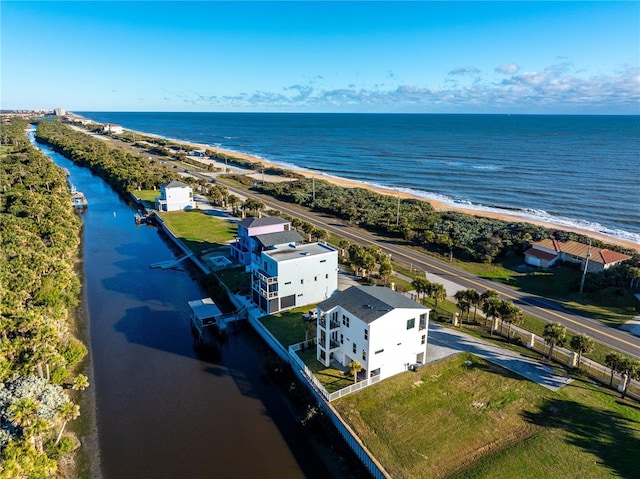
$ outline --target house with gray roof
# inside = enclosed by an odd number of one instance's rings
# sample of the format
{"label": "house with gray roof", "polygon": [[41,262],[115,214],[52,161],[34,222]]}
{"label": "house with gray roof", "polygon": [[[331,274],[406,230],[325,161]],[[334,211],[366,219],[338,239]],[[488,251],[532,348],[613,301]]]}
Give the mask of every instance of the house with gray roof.
{"label": "house with gray roof", "polygon": [[346,368],[352,360],[357,361],[364,367],[360,374],[364,378],[378,376],[383,379],[407,370],[416,364],[424,363],[426,356],[429,312],[428,308],[386,287],[368,286],[354,286],[337,293],[317,305],[317,360],[327,367],[334,361]]}
{"label": "house with gray roof", "polygon": [[[244,265],[249,267],[253,261],[258,259],[262,250],[279,245],[299,242],[303,239],[300,234],[291,228],[291,222],[285,219],[274,216],[268,216],[260,218],[248,218],[238,222],[238,232],[235,243],[231,245],[231,256]],[[278,233],[278,235],[269,238],[268,235]]]}

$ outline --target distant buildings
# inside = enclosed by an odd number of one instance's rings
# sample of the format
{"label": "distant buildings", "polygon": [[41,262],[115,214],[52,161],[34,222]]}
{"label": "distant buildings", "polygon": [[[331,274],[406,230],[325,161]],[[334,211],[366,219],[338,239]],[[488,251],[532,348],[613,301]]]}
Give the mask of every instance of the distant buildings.
{"label": "distant buildings", "polygon": [[155,209],[159,211],[176,211],[183,210],[194,206],[193,193],[191,187],[184,183],[179,181],[172,181],[160,186],[160,196],[155,199]]}
{"label": "distant buildings", "polygon": [[574,241],[560,242],[554,239],[545,239],[532,244],[531,248],[525,251],[525,263],[534,266],[544,268],[549,268],[559,261],[580,264],[583,269],[588,257],[587,272],[600,272],[615,266],[631,258],[631,256],[601,248],[593,247]]}
{"label": "distant buildings", "polygon": [[383,379],[407,370],[415,364],[424,364],[426,357],[429,311],[426,307],[386,287],[366,286],[351,286],[317,305],[317,360],[327,367],[334,360],[345,368],[352,361],[358,361],[363,367],[362,374],[366,377],[379,376]]}

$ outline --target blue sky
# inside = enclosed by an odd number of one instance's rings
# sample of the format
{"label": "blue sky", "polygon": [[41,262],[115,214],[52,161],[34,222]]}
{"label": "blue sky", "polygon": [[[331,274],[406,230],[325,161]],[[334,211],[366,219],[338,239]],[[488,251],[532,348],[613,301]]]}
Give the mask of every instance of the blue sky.
{"label": "blue sky", "polygon": [[640,2],[363,2],[104,2],[10,1],[0,2],[1,34],[1,109],[65,108],[71,111],[186,111],[516,113],[640,114]]}

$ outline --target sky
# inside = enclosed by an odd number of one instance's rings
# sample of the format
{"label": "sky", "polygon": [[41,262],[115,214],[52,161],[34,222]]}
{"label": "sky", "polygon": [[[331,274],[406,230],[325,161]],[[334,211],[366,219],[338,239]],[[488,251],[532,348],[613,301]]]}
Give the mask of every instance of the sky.
{"label": "sky", "polygon": [[64,108],[71,111],[313,112],[575,114],[640,114],[640,1],[574,2],[471,1],[409,2],[270,2],[70,1],[0,1],[0,109]]}

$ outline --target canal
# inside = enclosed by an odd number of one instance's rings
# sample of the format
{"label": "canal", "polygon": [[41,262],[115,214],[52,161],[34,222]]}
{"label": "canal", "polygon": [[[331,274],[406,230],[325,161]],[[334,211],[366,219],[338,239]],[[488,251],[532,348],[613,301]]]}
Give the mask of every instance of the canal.
{"label": "canal", "polygon": [[204,292],[188,271],[150,269],[149,264],[170,259],[173,253],[154,227],[134,225],[134,210],[101,179],[43,145],[36,145],[54,161],[70,172],[70,182],[86,195],[89,207],[83,215],[85,288],[89,315],[98,432],[102,474],[106,479],[151,478],[325,478],[333,476],[319,459],[314,447],[290,409],[282,391],[267,378],[261,369],[263,357],[247,331],[228,335],[213,357],[205,360],[195,354],[189,324],[188,301],[205,297]]}

